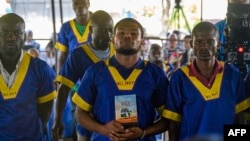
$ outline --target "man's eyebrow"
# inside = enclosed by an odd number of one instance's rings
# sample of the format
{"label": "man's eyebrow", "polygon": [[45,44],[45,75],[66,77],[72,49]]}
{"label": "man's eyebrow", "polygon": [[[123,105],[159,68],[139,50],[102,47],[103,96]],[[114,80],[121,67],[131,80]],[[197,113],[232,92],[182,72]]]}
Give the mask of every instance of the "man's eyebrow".
{"label": "man's eyebrow", "polygon": [[136,30],[137,32],[138,28],[129,28],[123,27],[119,27],[116,29],[129,30]]}

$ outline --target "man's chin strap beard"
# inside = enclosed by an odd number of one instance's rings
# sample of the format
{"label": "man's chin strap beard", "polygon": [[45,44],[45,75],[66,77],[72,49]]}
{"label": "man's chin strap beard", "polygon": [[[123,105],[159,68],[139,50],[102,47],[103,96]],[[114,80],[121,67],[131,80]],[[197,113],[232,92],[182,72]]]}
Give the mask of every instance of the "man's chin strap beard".
{"label": "man's chin strap beard", "polygon": [[117,49],[116,52],[120,54],[127,55],[132,55],[137,54],[139,50],[133,49],[127,49],[119,48],[121,49]]}

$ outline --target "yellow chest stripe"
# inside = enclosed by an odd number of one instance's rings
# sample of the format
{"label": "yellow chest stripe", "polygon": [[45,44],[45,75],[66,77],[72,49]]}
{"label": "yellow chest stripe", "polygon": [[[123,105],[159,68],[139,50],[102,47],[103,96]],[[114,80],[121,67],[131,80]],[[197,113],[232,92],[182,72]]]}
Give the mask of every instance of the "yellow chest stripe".
{"label": "yellow chest stripe", "polygon": [[223,72],[216,74],[215,80],[213,84],[212,83],[212,88],[210,89],[203,85],[197,78],[193,76],[189,76],[189,70],[187,66],[185,66],[181,68],[184,73],[190,80],[199,91],[202,96],[206,101],[219,98],[220,94],[220,90],[223,76]]}
{"label": "yellow chest stripe", "polygon": [[19,69],[17,73],[16,79],[14,83],[11,88],[8,88],[8,87],[5,83],[2,76],[0,74],[0,87],[1,93],[4,99],[9,99],[16,98],[16,97],[21,86],[28,70],[28,69],[30,62],[30,56],[25,52],[24,51],[24,56],[22,61],[21,61]]}
{"label": "yellow chest stripe", "polygon": [[134,86],[136,80],[141,73],[143,71],[140,69],[134,69],[127,79],[126,80],[124,79],[123,78],[115,67],[109,65],[109,60],[106,60],[105,62],[108,67],[109,70],[112,76],[114,81],[115,81],[116,85],[117,86],[119,90],[132,90]]}
{"label": "yellow chest stripe", "polygon": [[77,39],[78,43],[82,43],[87,41],[88,39],[89,33],[89,29],[90,23],[89,21],[85,29],[83,36],[79,33],[74,22],[74,20],[72,20],[69,22],[74,34],[75,34],[75,35]]}

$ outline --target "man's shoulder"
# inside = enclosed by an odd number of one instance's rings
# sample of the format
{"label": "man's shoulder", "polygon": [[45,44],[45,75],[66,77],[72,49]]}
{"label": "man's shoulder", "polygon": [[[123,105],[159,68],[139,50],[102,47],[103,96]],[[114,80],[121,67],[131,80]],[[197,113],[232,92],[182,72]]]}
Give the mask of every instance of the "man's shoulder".
{"label": "man's shoulder", "polygon": [[37,57],[36,58],[32,57],[31,58],[31,65],[34,66],[41,66],[39,67],[43,66],[47,66],[47,65],[46,61],[41,58]]}
{"label": "man's shoulder", "polygon": [[71,21],[75,20],[73,19],[69,19],[71,20],[68,20],[63,23],[62,22],[62,27],[69,26]]}
{"label": "man's shoulder", "polygon": [[102,68],[110,66],[111,65],[107,65],[105,61],[107,60],[101,60],[99,61],[98,61],[94,63],[91,64],[91,66],[95,69],[102,69]]}
{"label": "man's shoulder", "polygon": [[87,69],[87,71],[95,74],[100,73],[104,72],[102,71],[106,69],[103,68],[107,67],[107,66],[103,60],[100,61],[96,63],[91,64]]}
{"label": "man's shoulder", "polygon": [[75,54],[76,53],[83,53],[84,52],[84,48],[89,48],[90,46],[87,42],[86,44],[82,44],[73,49],[71,52]]}

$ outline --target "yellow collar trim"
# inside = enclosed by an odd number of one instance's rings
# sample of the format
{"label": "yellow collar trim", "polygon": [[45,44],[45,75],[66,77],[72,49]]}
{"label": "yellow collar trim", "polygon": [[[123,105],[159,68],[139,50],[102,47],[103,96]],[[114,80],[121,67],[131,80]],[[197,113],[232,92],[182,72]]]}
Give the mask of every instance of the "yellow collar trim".
{"label": "yellow collar trim", "polygon": [[89,32],[90,20],[88,23],[84,32],[83,36],[79,33],[74,22],[74,20],[70,20],[70,22],[69,22],[74,34],[75,34],[76,37],[79,44],[80,43],[87,42],[89,34]]}
{"label": "yellow collar trim", "polygon": [[30,64],[30,60],[31,56],[29,55],[25,52],[24,52],[22,61],[20,63],[20,67],[18,72],[17,73],[16,79],[14,83],[11,88],[8,88],[8,87],[5,83],[2,76],[0,74],[0,81],[1,93],[3,97],[6,101],[6,99],[11,99],[16,98],[17,95],[22,84],[28,70],[29,64]]}
{"label": "yellow collar trim", "polygon": [[127,79],[126,80],[124,79],[123,78],[115,67],[109,65],[109,59],[107,60],[105,60],[105,64],[106,64],[112,76],[114,81],[115,81],[116,85],[117,86],[119,90],[132,90],[134,87],[135,82],[139,75],[141,74],[142,70],[143,69],[134,69]]}
{"label": "yellow collar trim", "polygon": [[[193,76],[189,76],[189,68],[186,66],[182,67],[181,69],[184,73],[190,80],[199,91],[202,96],[206,101],[216,99],[220,97],[220,89],[222,81],[223,75],[224,74],[223,71],[220,73],[216,74],[215,80],[213,84],[212,83],[212,88],[210,89],[203,85],[197,78]],[[224,63],[220,63],[223,65],[224,67]]]}

